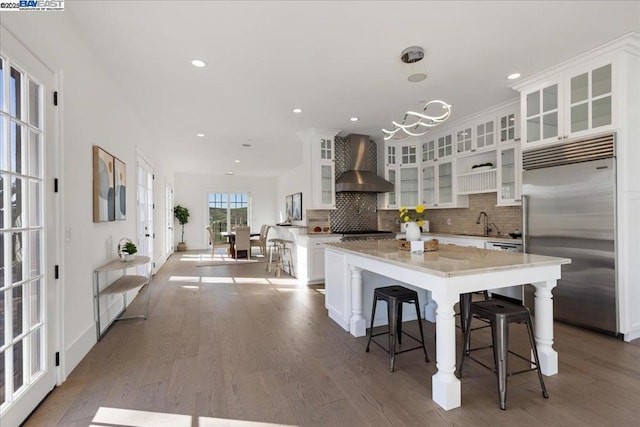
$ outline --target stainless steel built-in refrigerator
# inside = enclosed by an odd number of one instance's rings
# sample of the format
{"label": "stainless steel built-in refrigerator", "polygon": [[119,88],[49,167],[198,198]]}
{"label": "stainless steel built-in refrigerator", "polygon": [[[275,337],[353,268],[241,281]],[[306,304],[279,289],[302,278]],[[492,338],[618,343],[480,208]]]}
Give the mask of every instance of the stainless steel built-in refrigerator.
{"label": "stainless steel built-in refrigerator", "polygon": [[523,152],[523,231],[524,251],[530,253],[571,258],[571,264],[562,266],[562,276],[553,292],[555,319],[572,324],[613,334],[618,334],[616,288],[616,240],[615,236],[616,186],[614,135],[607,135],[598,138]]}

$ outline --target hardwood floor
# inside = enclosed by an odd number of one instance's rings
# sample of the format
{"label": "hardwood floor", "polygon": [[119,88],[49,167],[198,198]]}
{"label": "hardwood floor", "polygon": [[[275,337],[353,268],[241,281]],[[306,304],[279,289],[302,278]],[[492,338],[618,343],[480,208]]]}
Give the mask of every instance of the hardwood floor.
{"label": "hardwood floor", "polygon": [[[174,254],[153,280],[149,320],[116,323],[61,386],[55,389],[27,421],[25,426],[89,426],[100,407],[188,415],[185,426],[228,425],[228,420],[307,426],[408,426],[419,425],[442,426],[640,426],[640,339],[631,344],[610,337],[556,323],[555,330],[561,373],[544,379],[551,398],[543,399],[535,373],[514,376],[508,379],[507,411],[499,410],[495,376],[472,361],[466,362],[462,384],[462,407],[446,412],[431,400],[431,376],[435,373],[434,325],[424,322],[430,361],[427,365],[420,350],[398,355],[395,372],[388,371],[388,355],[376,345],[365,353],[366,338],[354,338],[327,317],[322,286],[297,287],[285,273],[279,280],[264,271],[265,263],[196,267],[194,252]],[[525,349],[524,333],[512,332],[512,344]],[[144,290],[129,309],[137,313],[142,307]],[[490,337],[487,328],[474,333],[474,342]],[[107,423],[96,419],[95,425],[128,425],[122,421]],[[417,335],[417,322],[410,322],[405,328]],[[161,425],[148,420],[148,427]]]}

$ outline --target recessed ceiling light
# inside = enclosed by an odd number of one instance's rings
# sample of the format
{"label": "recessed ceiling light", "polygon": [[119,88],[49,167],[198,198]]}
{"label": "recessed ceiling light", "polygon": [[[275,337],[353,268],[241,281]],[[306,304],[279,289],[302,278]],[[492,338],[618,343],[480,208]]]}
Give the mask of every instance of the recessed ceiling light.
{"label": "recessed ceiling light", "polygon": [[302,109],[300,108],[294,108],[293,107],[292,112],[297,114],[302,113]]}
{"label": "recessed ceiling light", "polygon": [[235,163],[240,163],[240,160],[234,160]]}
{"label": "recessed ceiling light", "polygon": [[197,59],[195,59],[191,61],[192,65],[196,67],[201,68],[206,66],[206,64],[204,61]]}
{"label": "recessed ceiling light", "polygon": [[520,73],[514,73],[507,76],[507,79],[512,80],[518,79],[521,75]]}
{"label": "recessed ceiling light", "polygon": [[243,147],[247,148],[252,146],[250,145],[252,144],[244,143],[243,143],[242,146]]}
{"label": "recessed ceiling light", "polygon": [[359,120],[359,118],[357,117],[352,117],[351,116],[350,121],[355,122]]}
{"label": "recessed ceiling light", "polygon": [[232,175],[235,173],[232,171],[228,171],[227,170],[226,175]]}
{"label": "recessed ceiling light", "polygon": [[196,136],[199,137],[203,137],[206,135],[202,133],[197,133]]}

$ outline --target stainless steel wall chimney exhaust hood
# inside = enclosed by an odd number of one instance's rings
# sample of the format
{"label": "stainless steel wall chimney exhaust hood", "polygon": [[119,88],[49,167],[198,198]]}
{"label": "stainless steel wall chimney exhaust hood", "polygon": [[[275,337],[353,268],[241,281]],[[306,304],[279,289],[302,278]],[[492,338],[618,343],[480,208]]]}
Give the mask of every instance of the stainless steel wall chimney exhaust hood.
{"label": "stainless steel wall chimney exhaust hood", "polygon": [[349,141],[348,146],[350,151],[351,169],[340,175],[336,180],[336,192],[370,192],[377,193],[394,191],[394,184],[378,176],[375,171],[370,170],[367,165],[367,158],[369,147],[369,136],[363,135],[352,134],[348,136]]}

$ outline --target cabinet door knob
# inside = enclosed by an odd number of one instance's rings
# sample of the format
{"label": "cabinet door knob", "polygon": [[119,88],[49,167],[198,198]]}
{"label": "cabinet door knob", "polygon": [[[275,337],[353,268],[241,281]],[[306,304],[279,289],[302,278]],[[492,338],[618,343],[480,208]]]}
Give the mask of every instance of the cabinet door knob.
{"label": "cabinet door knob", "polygon": [[562,136],[558,136],[558,140],[561,140],[562,138]]}

